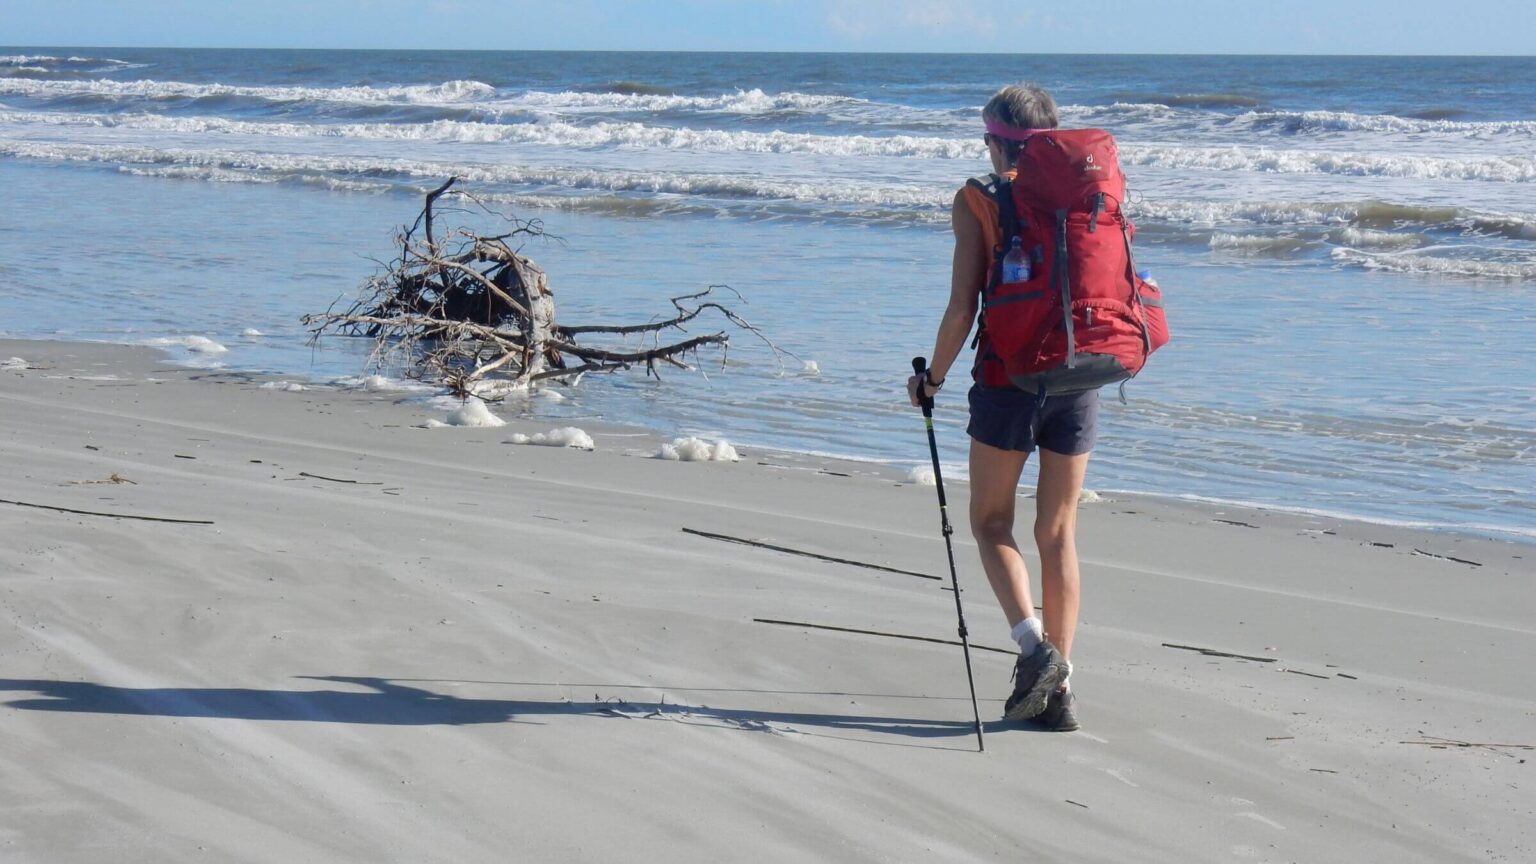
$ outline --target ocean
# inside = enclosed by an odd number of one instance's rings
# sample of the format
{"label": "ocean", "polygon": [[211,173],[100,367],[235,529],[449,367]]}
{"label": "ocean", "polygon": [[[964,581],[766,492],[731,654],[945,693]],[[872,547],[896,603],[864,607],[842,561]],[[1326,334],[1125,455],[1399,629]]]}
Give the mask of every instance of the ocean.
{"label": "ocean", "polygon": [[[1119,138],[1138,228],[1138,259],[1164,287],[1174,339],[1126,389],[1125,403],[1107,391],[1088,487],[1263,505],[1536,540],[1536,77],[1536,58],[765,54],[202,50],[0,47],[0,334],[187,346],[185,361],[328,380],[364,373],[369,345],[335,337],[312,347],[298,318],[352,294],[419,209],[422,194],[453,175],[501,211],[539,221],[552,236],[523,247],[549,274],[563,323],[629,323],[667,313],[669,297],[724,283],[742,295],[736,309],[788,353],[780,360],[750,333],[734,331],[728,355],[704,355],[700,371],[586,377],[567,397],[501,408],[563,426],[596,420],[726,438],[743,450],[795,450],[911,467],[927,460],[922,424],[903,396],[911,356],[928,353],[948,289],[950,199],[966,178],[987,172],[978,108],[1000,84],[1030,79],[1055,93],[1065,126],[1100,126]],[[945,460],[964,475],[964,391],[957,378],[936,412]]]}

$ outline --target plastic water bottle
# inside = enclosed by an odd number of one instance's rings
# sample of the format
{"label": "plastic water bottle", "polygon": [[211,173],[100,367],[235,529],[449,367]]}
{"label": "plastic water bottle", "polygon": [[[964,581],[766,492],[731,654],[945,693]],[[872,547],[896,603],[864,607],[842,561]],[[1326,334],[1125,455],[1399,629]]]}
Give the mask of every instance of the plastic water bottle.
{"label": "plastic water bottle", "polygon": [[1011,248],[1003,260],[1002,283],[1015,283],[1028,281],[1031,276],[1031,267],[1029,257],[1022,247],[1021,238],[1017,235],[1012,238]]}
{"label": "plastic water bottle", "polygon": [[1156,289],[1160,289],[1158,282],[1153,278],[1150,270],[1143,270],[1136,273],[1137,278]]}

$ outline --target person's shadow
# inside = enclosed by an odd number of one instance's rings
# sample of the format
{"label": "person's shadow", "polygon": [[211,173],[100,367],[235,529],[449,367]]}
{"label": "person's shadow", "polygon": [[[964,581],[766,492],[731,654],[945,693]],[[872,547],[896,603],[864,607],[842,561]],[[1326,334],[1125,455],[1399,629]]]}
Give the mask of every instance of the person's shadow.
{"label": "person's shadow", "polygon": [[584,702],[461,698],[380,678],[337,676],[298,676],[305,679],[357,685],[368,690],[264,690],[240,688],[126,688],[93,683],[28,679],[0,679],[0,691],[29,691],[37,697],[9,700],[5,706],[27,710],[155,716],[384,725],[461,725],[508,722],[527,722],[527,718],[562,715],[577,715],[676,720],[762,731],[790,731],[816,735],[803,727],[877,733],[927,739],[972,735],[973,722],[857,715],[782,712],[619,700]]}

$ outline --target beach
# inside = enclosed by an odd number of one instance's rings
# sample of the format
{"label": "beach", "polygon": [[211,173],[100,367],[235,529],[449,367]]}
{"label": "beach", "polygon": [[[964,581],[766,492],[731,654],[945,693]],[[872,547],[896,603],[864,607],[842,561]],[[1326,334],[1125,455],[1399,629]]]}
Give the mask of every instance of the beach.
{"label": "beach", "polygon": [[[1536,58],[118,48],[0,47],[0,862],[985,861],[1120,862],[1527,861],[1535,859],[1536,395],[1536,208]],[[922,418],[901,392],[914,354],[928,354],[950,282],[954,190],[989,168],[979,109],[999,85],[1026,79],[1054,93],[1062,127],[1107,129],[1118,141],[1138,266],[1161,282],[1173,339],[1125,389],[1106,391],[1078,525],[1085,602],[1071,660],[1082,730],[1058,734],[1001,722],[1014,649],[969,534],[964,351],[934,414],[986,746],[979,752]],[[452,176],[434,232],[504,233],[547,274],[560,326],[639,324],[672,316],[672,298],[711,290],[739,318],[702,314],[679,338],[726,333],[730,344],[673,366],[548,383],[495,404],[461,403],[398,363],[372,364],[370,338],[310,338],[303,316],[347,308],[423,205]],[[1016,530],[1037,575],[1027,466]],[[633,350],[641,337],[586,333],[581,346]]]}
{"label": "beach", "polygon": [[655,459],[666,438],[645,428],[585,422],[594,450],[505,443],[564,424],[500,409],[506,427],[426,428],[443,407],[405,394],[174,363],[151,347],[4,339],[0,377],[0,776],[0,860],[22,862],[157,861],[1524,861],[1533,858],[1536,628],[1530,614],[1534,548],[1522,542],[1280,511],[1107,492],[1080,510],[1085,606],[1073,659],[1083,730],[1051,734],[996,722],[1009,687],[1008,631],[975,561],[960,479],[947,481],[987,751],[977,753],[960,647],[899,637],[954,640],[955,620],[934,492],[895,466],[744,447],[735,463]]}

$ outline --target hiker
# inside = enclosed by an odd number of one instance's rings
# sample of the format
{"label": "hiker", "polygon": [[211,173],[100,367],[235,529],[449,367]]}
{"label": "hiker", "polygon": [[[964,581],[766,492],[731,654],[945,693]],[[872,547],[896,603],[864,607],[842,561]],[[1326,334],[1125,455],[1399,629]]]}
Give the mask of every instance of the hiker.
{"label": "hiker", "polygon": [[[1068,731],[1079,728],[1068,677],[1079,606],[1079,567],[1075,541],[1077,507],[1095,435],[1098,406],[1097,388],[1047,397],[1014,386],[991,348],[985,325],[979,334],[970,390],[970,522],[986,574],[1021,652],[1015,667],[1015,686],[1005,705],[1005,720],[1031,720],[1051,730]],[[925,376],[912,376],[907,384],[913,406],[918,406],[918,386],[930,398],[945,385],[947,373],[967,341],[999,249],[1003,248],[998,204],[975,184],[968,184],[955,194],[952,211],[954,246],[950,295]],[[1056,129],[1058,122],[1055,100],[1038,86],[1007,86],[993,95],[981,111],[989,129],[984,138],[995,174],[1008,181],[1027,130]],[[1014,536],[1015,504],[1021,472],[1032,451],[1039,450],[1034,539],[1040,557],[1044,621],[1036,617],[1027,569]]]}

